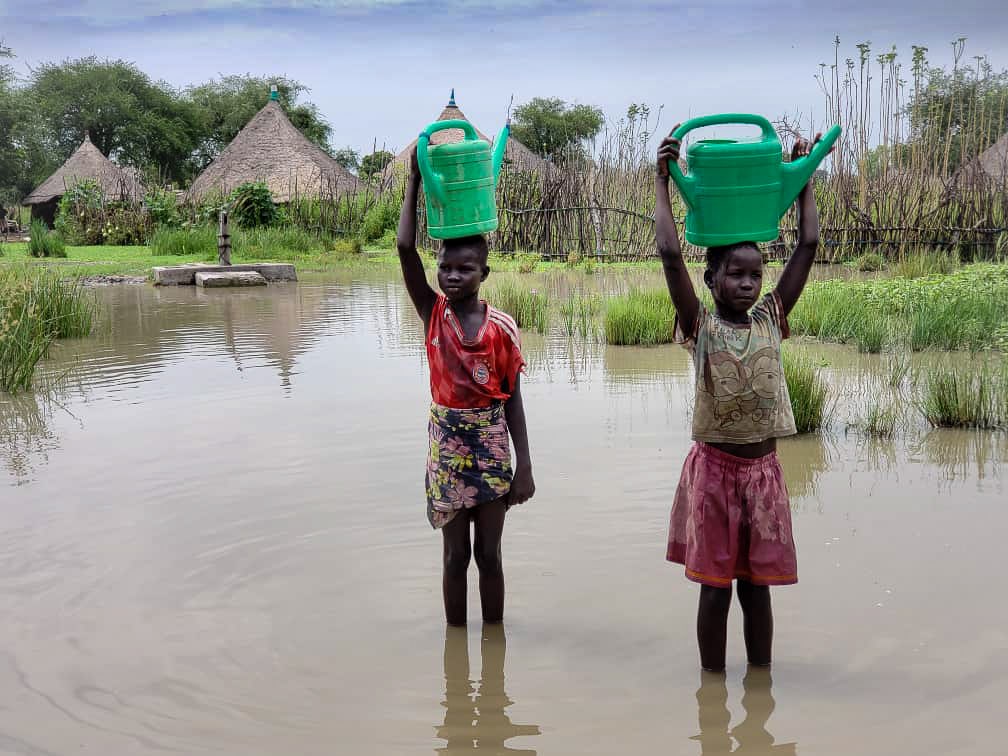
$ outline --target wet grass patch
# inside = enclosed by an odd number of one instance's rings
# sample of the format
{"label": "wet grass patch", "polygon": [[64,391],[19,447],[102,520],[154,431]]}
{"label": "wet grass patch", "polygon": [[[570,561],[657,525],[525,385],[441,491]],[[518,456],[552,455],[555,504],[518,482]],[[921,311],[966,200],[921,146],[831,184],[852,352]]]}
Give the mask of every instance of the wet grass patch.
{"label": "wet grass patch", "polygon": [[12,393],[30,388],[36,365],[48,352],[55,339],[85,336],[91,332],[97,307],[93,294],[84,289],[79,280],[66,280],[56,272],[42,268],[17,267],[0,270],[0,390]]}
{"label": "wet grass patch", "polygon": [[608,298],[604,305],[603,328],[606,343],[614,345],[654,345],[674,342],[674,333],[675,309],[666,290],[635,290],[623,295]]}
{"label": "wet grass patch", "polygon": [[918,407],[931,426],[940,427],[992,429],[1008,426],[1008,361],[999,368],[986,364],[940,365],[927,368],[919,378],[919,390]]}
{"label": "wet grass patch", "polygon": [[522,329],[530,329],[543,334],[547,331],[549,324],[549,299],[545,291],[530,287],[513,276],[503,276],[492,279],[483,289],[484,297],[494,306],[510,315]]}
{"label": "wet grass patch", "polygon": [[808,355],[791,347],[783,347],[781,353],[784,371],[796,427],[799,433],[808,433],[817,431],[827,422],[829,412],[828,401],[830,392],[829,386],[822,375],[820,366]]}

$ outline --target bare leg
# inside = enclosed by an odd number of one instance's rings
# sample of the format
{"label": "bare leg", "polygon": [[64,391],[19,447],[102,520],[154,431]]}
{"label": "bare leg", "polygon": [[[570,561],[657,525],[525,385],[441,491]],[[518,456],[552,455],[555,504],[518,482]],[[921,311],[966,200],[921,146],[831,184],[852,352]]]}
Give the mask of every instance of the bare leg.
{"label": "bare leg", "polygon": [[737,593],[742,609],[744,621],[744,635],[748,661],[751,665],[768,666],[771,662],[773,630],[773,620],[769,587],[756,585],[740,579],[737,582]]}
{"label": "bare leg", "polygon": [[697,622],[697,633],[702,669],[717,672],[725,669],[727,622],[732,593],[731,588],[717,588],[701,584]]}
{"label": "bare leg", "polygon": [[505,588],[501,554],[501,540],[506,511],[506,500],[502,498],[492,502],[481,504],[474,509],[475,533],[474,544],[475,558],[479,572],[479,584],[482,612],[484,622],[493,623],[501,622],[503,618]]}
{"label": "bare leg", "polygon": [[470,511],[462,508],[451,521],[442,528],[443,544],[443,596],[446,620],[449,625],[460,626],[466,624],[467,612],[467,572],[471,556],[470,527]]}

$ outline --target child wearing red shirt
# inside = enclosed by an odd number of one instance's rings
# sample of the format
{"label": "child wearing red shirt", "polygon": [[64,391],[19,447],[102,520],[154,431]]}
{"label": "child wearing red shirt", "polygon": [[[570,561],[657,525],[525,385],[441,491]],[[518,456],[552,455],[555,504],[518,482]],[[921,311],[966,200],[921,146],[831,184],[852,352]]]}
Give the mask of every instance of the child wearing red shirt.
{"label": "child wearing red shirt", "polygon": [[[426,479],[429,522],[443,534],[443,595],[447,622],[452,625],[466,624],[466,574],[473,551],[479,572],[483,622],[500,622],[503,616],[504,586],[500,544],[506,509],[529,499],[535,492],[520,386],[520,373],[523,366],[518,329],[513,319],[479,298],[479,287],[489,274],[486,239],[481,236],[445,240],[438,256],[437,279],[443,294],[436,293],[429,284],[416,247],[417,202],[421,179],[414,151],[411,157],[410,176],[400,216],[397,243],[406,288],[425,326],[426,348],[430,367],[432,402],[429,426],[430,446]],[[508,434],[515,445],[516,464],[512,474]],[[470,537],[471,523],[476,532]]]}

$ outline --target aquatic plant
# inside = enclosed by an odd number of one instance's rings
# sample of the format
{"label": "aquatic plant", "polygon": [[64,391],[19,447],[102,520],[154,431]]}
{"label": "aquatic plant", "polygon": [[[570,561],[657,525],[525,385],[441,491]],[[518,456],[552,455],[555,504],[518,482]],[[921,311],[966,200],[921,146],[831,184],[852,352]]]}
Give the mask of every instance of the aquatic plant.
{"label": "aquatic plant", "polygon": [[827,418],[828,410],[829,386],[820,373],[820,369],[808,355],[791,347],[784,347],[782,351],[782,361],[796,427],[799,433],[814,432],[823,426]]}
{"label": "aquatic plant", "polygon": [[669,343],[674,341],[675,310],[667,291],[659,290],[634,290],[625,294],[608,298],[604,305],[603,329],[606,343],[616,345],[651,345]]}
{"label": "aquatic plant", "polygon": [[97,306],[93,294],[85,290],[79,280],[67,281],[55,272],[42,268],[0,268],[0,389],[11,393],[29,388],[38,361],[46,355],[53,341],[59,338],[81,337],[91,332]]}
{"label": "aquatic plant", "polygon": [[596,332],[596,325],[597,315],[601,308],[601,298],[594,294],[576,294],[561,303],[559,310],[564,330],[568,337],[572,337],[576,335],[585,340],[594,339]]}
{"label": "aquatic plant", "polygon": [[920,394],[918,402],[921,411],[929,423],[936,427],[956,427],[991,428],[1004,427],[1008,422],[1008,361],[999,370],[987,364],[970,362],[965,364],[946,364],[930,367],[925,370],[918,388]]}
{"label": "aquatic plant", "polygon": [[489,284],[483,288],[483,293],[488,302],[512,316],[520,328],[533,330],[543,334],[548,330],[548,319],[549,301],[545,292],[537,289],[530,288],[510,274],[491,279]]}

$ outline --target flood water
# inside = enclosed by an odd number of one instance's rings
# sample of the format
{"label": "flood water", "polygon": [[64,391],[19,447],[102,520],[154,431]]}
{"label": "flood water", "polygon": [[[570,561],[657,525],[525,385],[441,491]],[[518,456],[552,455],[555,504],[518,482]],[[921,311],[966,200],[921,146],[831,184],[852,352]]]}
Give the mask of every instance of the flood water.
{"label": "flood water", "polygon": [[[4,526],[0,535],[0,752],[14,754],[463,754],[996,754],[1008,749],[999,724],[1008,698],[1008,609],[1002,595],[1008,449],[1004,434],[914,430],[892,441],[868,441],[836,424],[827,435],[784,440],[779,447],[791,494],[801,582],[774,590],[776,633],[773,673],[746,670],[738,606],[732,608],[727,678],[700,677],[694,631],[697,587],[663,559],[670,502],[688,446],[689,357],[678,347],[617,348],[528,335],[524,387],[538,495],[509,515],[503,543],[509,594],[504,628],[481,628],[474,572],[470,573],[470,628],[445,632],[440,595],[440,537],[426,522],[422,488],[429,395],[420,329],[398,280],[370,277],[236,292],[120,286],[97,291],[109,315],[90,339],[61,344],[43,370],[51,388],[34,396],[0,399],[0,491]],[[856,388],[879,362],[837,347],[819,347],[836,384]]]}

